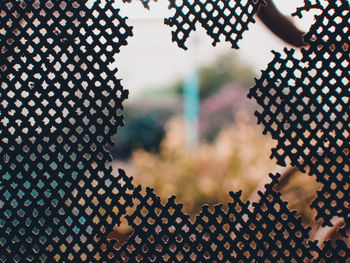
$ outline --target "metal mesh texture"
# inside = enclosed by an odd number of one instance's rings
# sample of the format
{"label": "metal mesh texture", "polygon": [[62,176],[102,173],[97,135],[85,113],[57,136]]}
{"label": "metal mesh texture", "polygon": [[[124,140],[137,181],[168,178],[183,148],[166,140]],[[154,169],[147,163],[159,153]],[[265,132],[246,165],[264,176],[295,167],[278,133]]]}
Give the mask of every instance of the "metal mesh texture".
{"label": "metal mesh texture", "polygon": [[261,200],[253,205],[253,212],[248,209],[249,203],[242,202],[240,198],[241,193],[230,193],[233,201],[226,206],[218,205],[213,208],[205,206],[193,224],[182,211],[182,205],[174,202],[175,197],[170,198],[166,204],[162,205],[159,199],[151,189],[147,189],[147,193],[142,195],[135,192],[134,198],[138,199],[139,204],[133,214],[128,218],[135,232],[122,247],[120,257],[117,262],[234,262],[238,261],[245,262],[276,262],[281,259],[287,262],[299,262],[311,258],[310,248],[307,244],[309,229],[302,226],[301,219],[296,217],[294,212],[288,211],[287,204],[280,199],[280,193],[274,192],[273,187],[278,181],[279,175],[271,175],[272,183],[266,186],[266,193],[259,192]]}
{"label": "metal mesh texture", "polygon": [[241,39],[243,34],[248,28],[249,23],[254,23],[255,21],[253,15],[258,11],[260,6],[263,2],[263,0],[247,0],[243,1],[229,0],[200,1],[188,0],[171,0],[169,8],[175,10],[175,15],[164,22],[171,27],[175,27],[175,29],[172,33],[172,40],[176,42],[178,46],[184,49],[187,49],[185,43],[189,37],[191,32],[196,30],[196,24],[197,22],[205,29],[207,33],[213,40],[213,44],[214,46],[222,40],[231,43],[232,48],[238,48],[237,42]]}
{"label": "metal mesh texture", "polygon": [[[0,50],[1,54],[0,75],[1,82],[0,105],[0,262],[306,262],[312,259],[316,262],[350,262],[349,249],[343,241],[325,242],[323,249],[309,239],[310,228],[304,226],[295,211],[290,211],[275,187],[280,175],[270,175],[271,179],[264,192],[259,192],[260,200],[252,204],[240,201],[241,193],[230,193],[233,202],[213,207],[204,207],[193,223],[182,211],[182,205],[176,203],[173,196],[164,205],[152,189],[133,186],[132,181],[122,170],[114,177],[109,164],[111,157],[105,146],[112,144],[111,137],[124,122],[120,110],[129,93],[123,89],[117,76],[117,55],[132,34],[132,29],[119,14],[120,1],[96,1],[90,4],[80,1],[23,1],[3,0],[0,4]],[[346,166],[348,121],[345,83],[341,85],[339,79],[346,78],[347,64],[343,66],[348,50],[341,49],[348,34],[346,30],[349,5],[345,3],[329,5],[307,36],[311,48],[303,50],[303,60],[291,58],[293,51],[286,51],[287,61],[277,54],[275,59],[251,93],[264,108],[263,113],[258,113],[259,119],[281,144],[285,154],[275,156],[281,163],[289,156],[301,170],[308,164],[312,172],[317,170],[313,160],[325,170],[316,176],[326,186],[319,194],[325,205],[317,208],[321,217],[330,218],[326,212],[331,208],[330,214],[348,218],[346,199],[349,194]],[[220,23],[221,17],[231,29],[223,31],[221,25],[218,34],[212,27],[207,27],[208,34],[217,42],[223,33],[234,48],[241,36],[228,33],[239,24],[246,29],[246,23],[231,25],[230,18],[242,19],[245,14],[252,20],[253,11],[242,8],[250,6],[255,10],[256,4],[248,1],[228,1],[236,7],[229,9],[224,1],[200,1],[207,4],[199,11],[188,2],[187,7],[196,13],[175,12],[173,23],[180,14],[193,27],[192,16],[213,17],[214,23]],[[123,245],[115,230],[124,217],[134,231]],[[307,79],[306,85],[294,76],[295,84],[288,86],[288,76],[299,70]],[[298,154],[291,154],[291,148],[283,145],[287,137],[292,144],[298,143],[297,136],[303,139],[303,145],[296,147]],[[313,55],[310,64],[322,75],[321,89],[306,62]],[[309,119],[299,115],[295,118],[287,112],[296,111],[302,106]],[[312,137],[317,139],[318,147],[310,146]],[[336,201],[336,211],[325,197]],[[303,149],[309,149],[312,154],[300,154]],[[211,3],[218,16],[207,8]],[[281,134],[291,134],[294,128],[296,135],[286,137]],[[182,6],[171,1],[170,8]],[[326,117],[319,121],[317,117],[320,112]],[[185,39],[180,38],[178,44],[183,47]],[[318,61],[322,62],[322,72],[316,65]],[[309,137],[303,137],[302,131],[311,133]],[[275,122],[279,131],[271,130]],[[265,115],[270,117],[272,122],[265,121]],[[290,59],[295,63],[286,68]],[[324,137],[317,138],[319,129]],[[342,71],[339,77],[336,72],[339,67]],[[336,23],[335,31],[329,23]],[[325,70],[331,77],[323,76]],[[290,130],[283,128],[290,123]],[[338,197],[337,192],[343,193],[343,197]],[[290,107],[290,111],[284,111],[284,107]],[[329,39],[321,40],[325,34]],[[291,98],[284,94],[288,90]],[[269,75],[274,73],[276,80]],[[265,103],[267,97],[271,103]],[[285,114],[280,120],[279,114]]]}
{"label": "metal mesh texture", "polygon": [[123,90],[116,76],[115,56],[131,34],[131,29],[110,2],[96,2],[89,8],[79,1],[62,1],[18,2],[12,1],[1,1],[1,118],[1,154],[0,205],[1,209],[0,224],[0,259],[4,262],[76,261],[95,260],[89,255],[99,256],[100,247],[115,224],[120,223],[120,218],[131,199],[127,192],[131,187],[129,178],[122,174],[118,178],[111,177],[111,168],[106,167],[106,162],[111,160],[110,155],[105,146],[111,143],[111,137],[122,123],[122,117],[119,113],[122,101],[127,98],[128,92]]}
{"label": "metal mesh texture", "polygon": [[316,22],[304,38],[309,47],[302,49],[300,55],[292,49],[285,49],[284,54],[276,53],[274,59],[256,82],[256,86],[250,91],[250,97],[254,97],[262,109],[256,113],[259,122],[265,126],[265,133],[269,132],[278,144],[272,151],[272,157],[277,159],[278,163],[282,165],[289,161],[303,171],[307,169],[310,175],[316,175],[318,181],[324,185],[311,206],[318,210],[317,218],[322,218],[325,225],[332,225],[331,220],[335,215],[345,220],[347,229],[350,225],[350,207],[349,152],[350,148],[349,139],[350,126],[349,121],[349,52],[349,27],[350,17],[348,1],[330,1],[325,4],[323,12],[316,17]]}

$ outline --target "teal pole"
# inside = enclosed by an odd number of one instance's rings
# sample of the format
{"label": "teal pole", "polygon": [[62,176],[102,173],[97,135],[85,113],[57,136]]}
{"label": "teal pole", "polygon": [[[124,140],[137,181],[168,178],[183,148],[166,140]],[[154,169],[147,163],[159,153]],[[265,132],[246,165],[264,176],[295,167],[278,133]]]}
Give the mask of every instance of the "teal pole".
{"label": "teal pole", "polygon": [[186,146],[188,151],[193,151],[197,148],[199,137],[199,71],[195,65],[192,73],[185,79],[184,86],[184,115],[186,123]]}

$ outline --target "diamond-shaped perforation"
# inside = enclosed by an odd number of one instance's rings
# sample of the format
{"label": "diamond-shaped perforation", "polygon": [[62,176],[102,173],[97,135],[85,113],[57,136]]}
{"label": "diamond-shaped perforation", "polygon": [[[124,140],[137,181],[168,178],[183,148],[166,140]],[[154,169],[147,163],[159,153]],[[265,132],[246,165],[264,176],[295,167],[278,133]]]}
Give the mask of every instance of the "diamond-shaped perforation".
{"label": "diamond-shaped perforation", "polygon": [[142,261],[155,262],[179,262],[188,261],[190,257],[189,251],[194,251],[191,247],[191,238],[192,230],[188,215],[183,214],[181,204],[176,204],[174,196],[170,198],[166,204],[162,205],[159,198],[154,193],[152,189],[147,188],[145,195],[140,192],[141,188],[134,190],[134,196],[135,200],[138,204],[134,213],[128,217],[129,224],[132,226],[135,232],[120,250],[118,262],[138,262]]}
{"label": "diamond-shaped perforation", "polygon": [[312,253],[316,248],[314,243],[309,241],[309,235],[310,229],[303,226],[301,218],[296,216],[296,212],[287,209],[287,203],[281,200],[280,194],[273,189],[278,184],[280,175],[270,175],[272,182],[266,186],[264,193],[260,192],[260,202],[253,203],[251,212],[248,204],[241,201],[241,192],[235,193],[230,193],[233,201],[226,206],[220,205],[212,207],[204,206],[193,224],[182,211],[182,206],[174,203],[174,197],[170,198],[164,206],[151,188],[147,189],[145,194],[141,194],[141,187],[134,192],[134,202],[138,204],[134,213],[128,219],[135,232],[127,242],[118,250],[120,257],[117,262],[140,262],[145,261],[160,262],[276,262],[280,261],[287,262],[304,262],[313,258]]}
{"label": "diamond-shaped perforation", "polygon": [[219,41],[225,41],[230,42],[233,48],[238,48],[237,42],[243,37],[243,33],[248,29],[248,25],[255,22],[253,16],[258,10],[263,1],[255,1],[251,0],[239,1],[234,0],[226,1],[221,0],[207,1],[180,0],[180,1],[171,0],[170,2],[169,9],[174,9],[174,16],[165,20],[165,23],[171,27],[175,27],[174,31],[172,31],[172,38],[182,49],[187,49],[186,42],[189,37],[191,32],[196,30],[196,23],[199,22],[201,26],[205,29],[207,33],[213,40],[214,47]]}
{"label": "diamond-shaped perforation", "polygon": [[323,7],[322,3],[325,3],[321,0],[303,0],[303,4],[302,6],[297,8],[297,11],[292,15],[298,15],[296,16],[302,17],[302,13],[306,11],[309,11],[313,9],[323,9]]}
{"label": "diamond-shaped perforation", "polygon": [[346,262],[346,263],[350,261],[350,250],[348,246],[346,245],[344,241],[338,240],[334,242],[330,241],[326,241],[323,246],[318,252],[318,256],[315,258],[315,262],[325,263],[328,262],[336,262],[334,263]]}
{"label": "diamond-shaped perforation", "polygon": [[[122,169],[115,177],[107,163],[112,160],[105,146],[112,143],[111,137],[123,122],[119,112],[128,94],[122,87],[115,66],[116,55],[132,33],[124,18],[119,15],[118,1],[95,1],[88,7],[80,1],[7,1],[0,2],[0,49],[3,59],[0,66],[1,89],[0,98],[0,229],[0,262],[263,262],[305,262],[313,257],[315,262],[347,262],[350,250],[343,241],[326,242],[318,248],[315,243],[308,240],[310,228],[304,227],[300,219],[291,211],[274,188],[278,183],[279,175],[271,176],[273,182],[267,185],[264,193],[259,192],[260,200],[252,204],[241,201],[241,193],[230,193],[233,201],[227,205],[205,206],[193,223],[172,196],[164,205],[153,190],[147,188],[144,194],[138,186],[135,190],[130,179]],[[302,58],[297,57],[294,51],[286,49],[283,55],[275,54],[275,58],[250,94],[267,110],[257,113],[259,120],[279,143],[273,154],[282,163],[289,157],[301,170],[308,166],[324,186],[313,203],[327,224],[335,214],[348,220],[349,195],[348,164],[348,116],[347,110],[348,95],[345,82],[348,77],[348,5],[336,0],[328,6],[325,15],[321,15],[306,38],[310,44],[310,48],[302,50]],[[170,7],[177,10],[173,21],[177,28],[174,39],[183,48],[186,40],[177,38],[184,26],[186,39],[198,20],[216,43],[223,35],[234,47],[260,4],[258,1],[199,1],[195,7],[194,1],[171,3]],[[126,243],[118,239],[117,229],[125,216],[133,231]],[[305,0],[306,8],[319,8],[319,2]],[[187,20],[190,29],[180,22],[181,17]],[[346,5],[346,10],[339,15],[339,10]],[[237,18],[236,25],[227,19]],[[140,0],[147,7],[149,0]],[[304,85],[310,88],[298,89]]]}
{"label": "diamond-shaped perforation", "polygon": [[235,193],[231,192],[230,194],[233,200],[233,203],[228,203],[227,207],[223,207],[223,205],[218,205],[212,208],[203,205],[202,211],[197,217],[194,226],[197,232],[198,238],[198,242],[201,248],[198,252],[197,260],[201,262],[210,261],[223,262],[232,261],[244,257],[244,250],[242,250],[243,244],[242,236],[248,217],[249,211],[248,209],[249,203],[245,203],[240,200],[241,192]]}
{"label": "diamond-shaped perforation", "polygon": [[[318,181],[324,184],[324,188],[318,192],[318,196],[312,205],[319,212],[317,217],[325,220],[324,224],[331,225],[331,218],[336,215],[344,218],[349,226],[348,216],[350,211],[348,203],[349,193],[349,135],[350,131],[348,105],[350,97],[348,86],[350,78],[349,71],[349,26],[350,14],[348,1],[329,1],[321,14],[316,16],[316,21],[304,38],[310,47],[302,49],[299,55],[293,50],[284,49],[284,54],[275,53],[275,57],[249,94],[250,98],[255,98],[262,109],[257,112],[258,122],[265,126],[264,133],[269,132],[277,142],[277,146],[272,151],[272,157],[276,158],[279,164],[284,165],[289,158],[292,164],[304,171],[307,167],[310,174],[315,174]],[[317,3],[309,7],[318,7]]]}
{"label": "diamond-shaped perforation", "polygon": [[260,201],[253,204],[254,209],[247,222],[249,237],[249,243],[245,243],[245,249],[249,251],[249,261],[257,260],[257,262],[278,262],[282,260],[284,262],[305,262],[305,260],[313,258],[312,257],[308,242],[310,229],[303,226],[301,217],[296,217],[296,211],[290,211],[287,206],[287,202],[282,201],[280,192],[274,191],[274,186],[278,184],[279,174],[275,175],[270,174],[273,183],[267,184],[265,193],[259,192]]}
{"label": "diamond-shaped perforation", "polygon": [[53,261],[85,261],[93,256],[104,258],[99,248],[107,242],[105,233],[111,232],[131,202],[131,180],[121,171],[116,178],[112,177],[111,168],[106,167],[106,162],[111,161],[110,155],[105,146],[112,143],[111,137],[122,123],[122,116],[118,114],[128,94],[122,87],[116,75],[117,69],[112,64],[121,47],[127,44],[126,39],[132,35],[131,28],[119,14],[114,1],[98,1],[88,8],[83,2],[73,1],[58,1],[28,2],[2,1],[0,32],[1,52],[4,59],[1,66],[1,145],[1,179],[0,197],[2,212],[0,225],[2,260],[20,262],[28,260],[36,262]]}

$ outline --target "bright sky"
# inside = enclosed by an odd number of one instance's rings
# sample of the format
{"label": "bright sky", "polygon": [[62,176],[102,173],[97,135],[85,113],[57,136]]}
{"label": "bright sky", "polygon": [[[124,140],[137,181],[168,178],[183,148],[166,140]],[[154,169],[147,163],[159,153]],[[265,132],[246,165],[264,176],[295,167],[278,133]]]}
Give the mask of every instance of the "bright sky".
{"label": "bright sky", "polygon": [[[143,8],[142,4],[135,0],[132,4],[127,4],[123,9],[124,13],[130,18],[162,18],[167,17],[172,13],[168,9],[169,1],[159,0],[156,3],[152,2],[150,4],[150,10],[148,11]],[[302,0],[274,0],[275,3],[283,14],[290,14],[294,12],[298,6],[302,5]]]}
{"label": "bright sky", "polygon": [[[128,39],[129,45],[121,49],[121,53],[117,54],[117,62],[119,71],[119,75],[125,88],[130,90],[130,99],[134,98],[143,91],[152,88],[160,88],[165,87],[186,76],[193,66],[193,57],[196,56],[201,65],[210,63],[221,54],[231,54],[237,56],[248,65],[259,75],[261,70],[265,69],[267,65],[273,58],[271,50],[282,51],[286,44],[281,41],[276,37],[258,20],[256,24],[251,24],[248,31],[244,33],[244,38],[238,43],[241,48],[233,51],[228,43],[219,43],[215,48],[211,44],[211,40],[199,25],[197,33],[192,32],[188,45],[195,34],[200,40],[200,44],[194,49],[189,48],[186,52],[179,48],[171,40],[171,28],[165,25],[163,19],[172,16],[173,11],[168,9],[169,1],[159,0],[156,3],[150,2],[150,10],[145,9],[140,2],[135,0],[130,4],[123,4],[121,11],[121,15],[129,17],[128,24],[134,26],[133,32],[134,36]],[[274,0],[279,9],[286,15],[293,13],[297,7],[302,5],[303,0]],[[307,31],[313,20],[311,13],[301,20],[293,18],[300,28]]]}

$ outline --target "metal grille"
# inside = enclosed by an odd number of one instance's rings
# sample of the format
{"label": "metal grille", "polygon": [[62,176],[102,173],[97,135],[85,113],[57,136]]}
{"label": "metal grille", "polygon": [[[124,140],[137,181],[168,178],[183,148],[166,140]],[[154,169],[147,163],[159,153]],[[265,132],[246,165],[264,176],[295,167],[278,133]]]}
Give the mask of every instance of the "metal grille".
{"label": "metal grille", "polygon": [[116,8],[110,3],[95,2],[90,8],[77,1],[54,1],[18,2],[12,1],[1,1],[1,125],[1,177],[0,204],[1,208],[0,225],[0,257],[3,262],[46,261],[80,261],[93,260],[92,255],[98,260],[101,248],[114,225],[120,223],[120,218],[131,199],[127,192],[131,187],[129,178],[122,174],[118,178],[111,177],[111,168],[106,167],[106,162],[111,160],[110,155],[105,146],[111,143],[111,137],[122,123],[122,117],[119,113],[122,101],[127,98],[128,92],[123,90],[116,76],[117,70],[113,64],[116,60],[114,56],[132,33],[124,18],[120,17]]}
{"label": "metal grille", "polygon": [[172,33],[173,40],[183,49],[187,49],[185,42],[189,37],[191,32],[196,30],[196,25],[197,21],[202,27],[204,27],[207,33],[213,40],[213,44],[214,46],[221,41],[221,37],[232,45],[232,48],[238,48],[237,42],[241,39],[243,34],[248,28],[249,23],[255,23],[253,16],[258,10],[262,2],[264,1],[260,0],[237,1],[233,0],[225,1],[221,0],[215,1],[205,1],[171,0],[169,8],[175,10],[175,15],[171,18],[165,20],[165,24],[176,28]]}
{"label": "metal grille", "polygon": [[[3,0],[0,4],[0,46],[1,53],[0,134],[0,262],[279,262],[305,262],[310,259],[316,262],[349,262],[350,250],[343,241],[326,242],[322,248],[309,238],[310,228],[304,226],[295,211],[290,211],[277,190],[279,175],[270,175],[271,181],[259,195],[260,200],[252,204],[241,201],[241,193],[230,193],[233,202],[213,207],[205,206],[193,223],[172,196],[164,205],[151,188],[133,187],[131,180],[122,169],[115,177],[107,163],[112,160],[105,146],[112,144],[111,137],[123,122],[121,114],[122,104],[129,94],[121,86],[116,67],[117,55],[133,30],[119,14],[120,1],[95,1],[91,4],[80,1],[23,1]],[[341,216],[349,226],[348,133],[348,46],[349,2],[330,1],[305,39],[311,46],[302,50],[302,58],[297,58],[292,50],[286,50],[284,56],[278,53],[250,93],[264,109],[257,113],[259,120],[279,143],[272,155],[283,165],[287,157],[302,170],[307,167],[324,185],[313,205],[328,225],[332,216]],[[171,2],[169,9],[175,9],[174,17],[166,20],[166,24],[177,27],[172,36],[181,48],[185,48],[185,41],[198,20],[217,44],[223,34],[235,49],[260,3],[255,1],[201,1],[194,5],[195,1]],[[114,231],[124,216],[134,232],[123,245]],[[324,7],[306,2],[306,7]],[[147,7],[149,1],[141,1]]]}
{"label": "metal grille", "polygon": [[289,211],[286,203],[280,199],[280,194],[273,190],[274,185],[278,182],[279,175],[271,176],[273,182],[266,186],[266,193],[259,192],[261,200],[253,205],[253,213],[248,208],[249,203],[243,203],[240,199],[241,193],[229,193],[234,201],[226,206],[220,205],[211,208],[204,206],[202,211],[197,217],[193,225],[181,210],[183,206],[174,202],[175,197],[170,198],[165,206],[161,205],[159,198],[149,188],[145,195],[138,194],[134,196],[140,202],[134,214],[128,218],[135,232],[132,237],[123,246],[120,262],[232,262],[239,260],[246,262],[253,262],[263,260],[271,262],[275,262],[282,259],[286,262],[298,262],[307,258],[311,258],[310,251],[306,245],[309,229],[305,229],[301,223],[301,219],[296,217],[294,212]]}
{"label": "metal grille", "polygon": [[249,97],[254,97],[263,109],[257,113],[258,121],[265,126],[265,133],[269,132],[278,143],[272,151],[272,157],[277,159],[278,163],[284,165],[288,159],[301,170],[308,169],[309,175],[317,175],[317,180],[323,184],[323,189],[317,193],[317,197],[311,205],[318,210],[317,218],[322,218],[325,225],[332,225],[331,221],[334,216],[338,216],[344,219],[346,223],[346,228],[350,226],[349,215],[350,210],[349,149],[349,101],[350,95],[348,86],[350,78],[349,71],[349,27],[350,17],[348,1],[328,1],[322,13],[316,17],[317,21],[311,28],[304,38],[309,47],[301,50],[301,56],[297,56],[294,50],[285,49],[283,54],[275,53],[275,57],[251,91]]}

